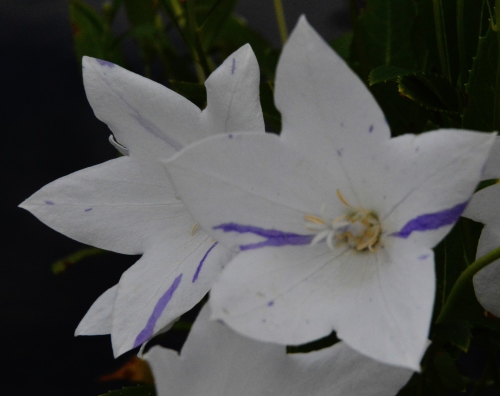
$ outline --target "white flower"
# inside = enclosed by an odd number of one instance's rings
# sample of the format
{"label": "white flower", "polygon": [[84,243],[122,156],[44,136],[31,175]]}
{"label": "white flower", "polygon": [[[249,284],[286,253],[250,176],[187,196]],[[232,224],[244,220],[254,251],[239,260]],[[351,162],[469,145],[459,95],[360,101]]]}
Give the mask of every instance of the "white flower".
{"label": "white flower", "polygon": [[[465,211],[463,216],[478,222],[485,224],[480,237],[476,255],[477,259],[490,251],[500,246],[500,184],[495,184],[475,193]],[[473,281],[475,293],[478,300],[484,308],[496,316],[500,317],[500,262],[498,259],[481,270],[473,277]],[[485,179],[500,178],[500,138],[497,138],[494,145],[487,163],[483,177]]]}
{"label": "white flower", "polygon": [[220,323],[208,321],[209,311],[205,305],[195,322],[179,357],[175,351],[154,346],[145,356],[152,368],[155,379],[158,396],[260,396],[264,395],[283,396],[394,396],[413,374],[411,370],[385,365],[368,358],[354,351],[341,342],[329,348],[305,354],[287,355],[285,347],[255,341],[238,335]]}
{"label": "white flower", "polygon": [[55,230],[84,243],[124,254],[144,254],[140,260],[123,274],[117,286],[110,289],[97,300],[77,329],[76,335],[111,334],[114,353],[119,355],[144,342],[163,329],[170,322],[194,306],[208,291],[222,267],[230,258],[230,252],[197,227],[196,222],[177,198],[159,159],[167,158],[187,144],[216,133],[242,130],[265,131],[259,99],[259,67],[250,46],[245,45],[229,57],[207,80],[207,108],[203,111],[183,97],[163,86],[108,62],[84,57],[83,64],[84,84],[89,101],[97,117],[108,125],[115,136],[111,141],[127,155],[67,176],[44,187],[21,205]]}
{"label": "white flower", "polygon": [[391,139],[389,128],[379,107],[365,86],[317,34],[302,16],[284,48],[278,65],[274,99],[283,119],[283,129],[280,137],[269,134],[241,133],[209,138],[186,148],[165,162],[179,195],[202,227],[228,248],[240,252],[227,266],[211,291],[213,315],[241,333],[257,339],[284,344],[300,344],[320,338],[335,330],[339,338],[358,351],[380,361],[419,370],[419,362],[426,345],[435,292],[435,274],[432,248],[446,235],[464,209],[478,181],[494,135],[456,130],[442,130],[417,136],[406,135]]}

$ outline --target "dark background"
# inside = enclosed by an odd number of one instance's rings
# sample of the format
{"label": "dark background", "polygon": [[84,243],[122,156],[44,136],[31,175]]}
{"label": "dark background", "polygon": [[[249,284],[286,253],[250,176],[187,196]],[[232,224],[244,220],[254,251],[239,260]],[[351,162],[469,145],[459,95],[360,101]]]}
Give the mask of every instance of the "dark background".
{"label": "dark background", "polygon": [[[0,393],[8,395],[48,394],[52,395],[93,396],[122,385],[117,383],[101,384],[97,379],[119,367],[130,354],[117,360],[113,359],[109,336],[73,338],[74,330],[88,308],[103,291],[117,283],[122,272],[135,261],[136,257],[111,254],[85,260],[57,277],[49,270],[52,262],[84,247],[48,228],[27,212],[17,208],[18,204],[44,185],[64,175],[103,162],[116,156],[116,151],[106,142],[110,131],[96,119],[85,97],[78,61],[74,56],[67,2],[62,0],[0,0],[0,129],[2,185],[1,197],[2,255],[0,278],[1,285],[2,341],[8,353],[2,357],[7,371],[0,387]],[[305,13],[313,26],[327,39],[332,39],[348,27],[347,0],[323,1],[295,1],[283,0],[289,29],[293,27],[299,15]],[[237,10],[249,23],[279,46],[272,0],[241,0]],[[116,29],[123,31],[126,27],[122,16]],[[92,0],[91,4],[99,7],[102,1]],[[135,57],[132,50],[127,57]]]}

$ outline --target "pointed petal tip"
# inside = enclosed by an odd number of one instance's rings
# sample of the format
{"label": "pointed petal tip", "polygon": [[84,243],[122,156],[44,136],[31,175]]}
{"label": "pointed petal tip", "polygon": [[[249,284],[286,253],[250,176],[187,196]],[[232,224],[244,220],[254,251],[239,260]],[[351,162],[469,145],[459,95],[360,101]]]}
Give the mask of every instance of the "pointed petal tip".
{"label": "pointed petal tip", "polygon": [[299,18],[297,23],[294,29],[293,30],[292,35],[296,32],[303,31],[301,30],[308,31],[312,31],[316,33],[317,34],[313,27],[309,23],[305,14],[302,14]]}
{"label": "pointed petal tip", "polygon": [[125,353],[133,349],[134,349],[132,345],[125,340],[126,341],[119,344],[118,344],[116,340],[116,337],[111,336],[112,346],[113,356],[115,359],[119,357]]}

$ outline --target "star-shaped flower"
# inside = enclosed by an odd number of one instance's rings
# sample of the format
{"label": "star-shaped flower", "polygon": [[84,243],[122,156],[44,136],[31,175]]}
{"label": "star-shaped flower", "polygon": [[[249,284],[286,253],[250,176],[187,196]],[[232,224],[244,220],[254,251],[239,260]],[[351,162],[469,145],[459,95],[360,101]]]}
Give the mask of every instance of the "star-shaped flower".
{"label": "star-shaped flower", "polygon": [[166,164],[179,195],[202,227],[221,243],[239,253],[227,266],[211,291],[213,315],[241,333],[257,339],[284,344],[301,344],[320,338],[335,330],[339,338],[358,351],[383,362],[417,369],[426,345],[435,291],[433,247],[445,236],[463,211],[478,181],[494,135],[456,130],[441,130],[416,136],[406,135],[391,139],[388,125],[378,105],[362,82],[316,33],[302,16],[283,50],[278,66],[275,87],[275,102],[282,115],[283,129],[280,137],[269,134],[241,133],[215,137],[193,144],[171,158]]}
{"label": "star-shaped flower", "polygon": [[238,335],[220,323],[209,321],[209,311],[205,305],[195,322],[179,356],[176,351],[165,349],[155,346],[145,356],[152,368],[159,396],[260,396],[264,395],[285,396],[386,396],[395,395],[413,374],[411,370],[385,365],[364,356],[354,351],[341,342],[329,348],[304,354],[287,355],[285,347],[255,341]]}
{"label": "star-shaped flower", "polygon": [[259,67],[250,46],[245,45],[229,57],[206,81],[208,106],[203,111],[183,97],[163,86],[106,61],[90,58],[83,59],[83,78],[88,99],[97,117],[108,125],[116,139],[110,139],[126,156],[66,176],[46,186],[20,205],[51,227],[78,241],[101,248],[125,254],[143,254],[142,258],[123,274],[118,284],[103,294],[94,304],[77,329],[76,335],[111,334],[114,353],[119,355],[148,340],[176,318],[194,306],[208,291],[222,267],[230,259],[231,253],[200,229],[177,197],[159,160],[170,156],[189,143],[217,133],[244,130],[265,131],[259,99]]}
{"label": "star-shaped flower", "polygon": [[[484,255],[490,251],[500,246],[500,184],[498,183],[481,190],[474,194],[463,215],[463,216],[484,224],[479,241],[476,257],[478,258]],[[475,293],[478,300],[484,308],[498,317],[500,317],[500,262],[498,259],[481,270],[473,277],[473,281]],[[497,138],[492,150],[484,172],[483,179],[489,179],[500,178],[500,138]]]}

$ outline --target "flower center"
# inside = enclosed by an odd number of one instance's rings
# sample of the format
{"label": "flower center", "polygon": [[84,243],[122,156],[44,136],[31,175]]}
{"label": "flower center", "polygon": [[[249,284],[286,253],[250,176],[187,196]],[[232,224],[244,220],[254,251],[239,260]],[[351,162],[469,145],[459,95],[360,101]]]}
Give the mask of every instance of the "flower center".
{"label": "flower center", "polygon": [[375,251],[380,240],[381,228],[380,222],[376,214],[360,207],[358,208],[354,207],[348,203],[339,190],[337,190],[337,195],[340,201],[350,209],[349,213],[330,221],[326,221],[319,217],[311,215],[304,216],[306,223],[306,228],[316,234],[311,243],[313,245],[324,240],[326,240],[328,246],[333,249],[342,245],[346,245],[358,251]]}

